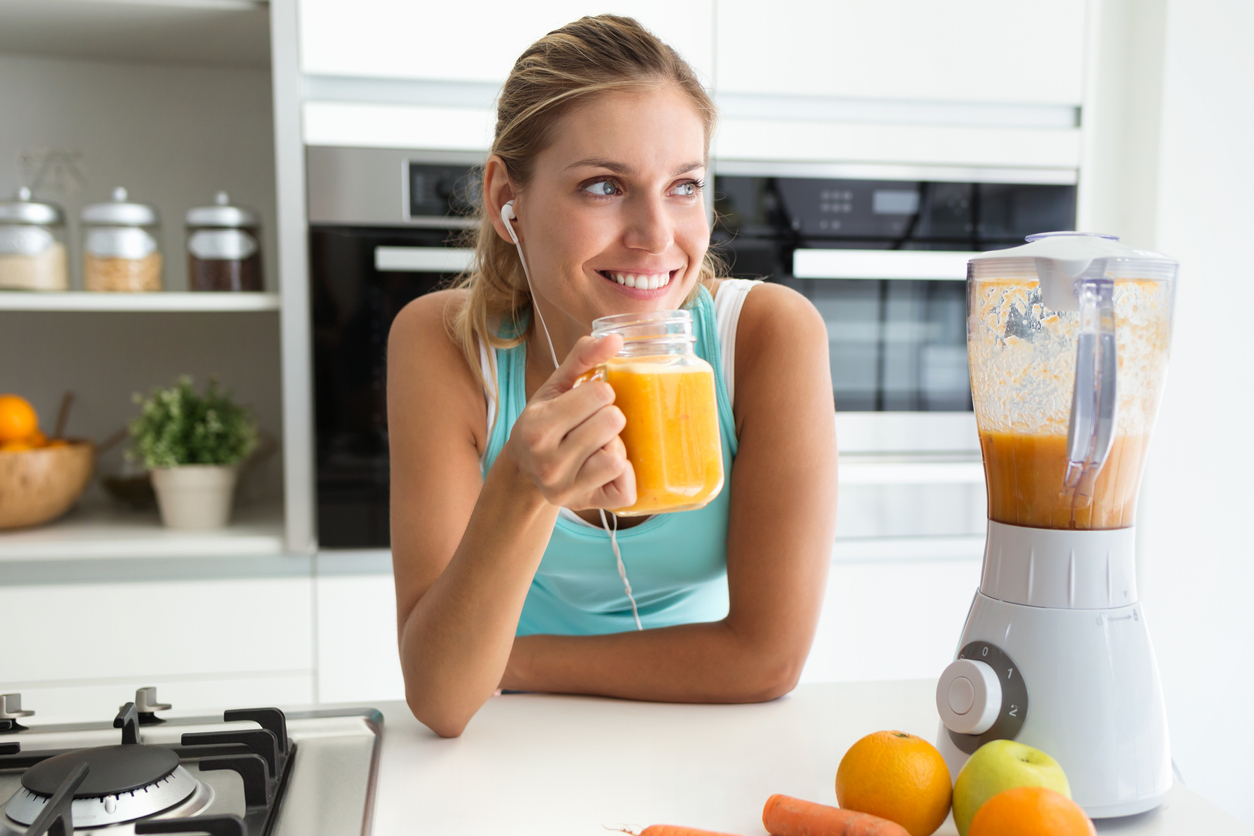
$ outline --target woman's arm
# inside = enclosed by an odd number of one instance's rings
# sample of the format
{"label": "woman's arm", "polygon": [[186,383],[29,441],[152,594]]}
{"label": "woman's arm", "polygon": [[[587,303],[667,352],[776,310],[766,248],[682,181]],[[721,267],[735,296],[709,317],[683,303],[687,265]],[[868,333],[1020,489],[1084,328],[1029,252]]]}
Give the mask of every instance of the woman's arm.
{"label": "woman's arm", "polygon": [[634,482],[617,434],[625,423],[608,386],[599,382],[573,389],[574,378],[618,350],[619,341],[580,341],[562,366],[534,396],[486,478],[480,477],[479,454],[487,446],[485,396],[459,349],[448,335],[445,322],[462,298],[456,291],[425,296],[408,305],[396,318],[388,343],[388,409],[391,456],[391,530],[401,662],[408,704],[417,718],[441,736],[456,736],[499,684],[508,660],[526,593],[550,536],[559,504],[634,502]]}
{"label": "woman's arm", "polygon": [[778,697],[794,688],[809,651],[822,602],[835,527],[837,460],[827,336],[822,318],[805,298],[779,285],[764,284],[747,294],[739,323],[736,346],[736,413],[739,447],[730,482],[731,500],[727,555],[730,610],[724,621],[592,637],[531,636],[517,639],[502,686],[524,690],[595,694],[660,701],[723,702],[761,701]]}

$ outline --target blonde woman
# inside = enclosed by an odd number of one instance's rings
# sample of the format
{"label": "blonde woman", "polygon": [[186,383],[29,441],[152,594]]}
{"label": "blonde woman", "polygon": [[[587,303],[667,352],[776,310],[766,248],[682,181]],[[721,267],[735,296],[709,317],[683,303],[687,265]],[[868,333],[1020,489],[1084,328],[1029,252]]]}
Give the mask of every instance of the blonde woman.
{"label": "blonde woman", "polygon": [[[703,202],[715,107],[684,60],[633,20],[609,15],[581,19],[540,39],[519,58],[500,95],[494,142],[484,170],[484,205],[473,270],[459,288],[421,297],[400,312],[390,335],[388,392],[392,472],[391,517],[401,659],[408,704],[417,718],[441,736],[457,736],[498,688],[681,702],[748,702],[774,699],[794,688],[809,650],[821,604],[835,523],[836,457],[827,339],[822,319],[804,298],[779,285],[718,279],[708,249],[710,230]],[[697,353],[716,369],[727,483],[706,508],[618,523],[623,577],[598,509],[627,507],[635,500],[634,476],[618,435],[625,422],[606,383],[573,384],[580,375],[619,351],[619,337],[590,338],[597,317],[683,307],[693,312]]]}

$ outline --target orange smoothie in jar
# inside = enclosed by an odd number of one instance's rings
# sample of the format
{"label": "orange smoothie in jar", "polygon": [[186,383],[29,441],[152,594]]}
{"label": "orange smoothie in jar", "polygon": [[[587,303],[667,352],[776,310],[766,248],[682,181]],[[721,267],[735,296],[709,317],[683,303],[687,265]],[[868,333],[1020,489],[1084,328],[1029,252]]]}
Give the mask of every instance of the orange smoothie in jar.
{"label": "orange smoothie in jar", "polygon": [[1133,526],[1136,502],[1149,435],[1116,436],[1110,453],[1093,486],[1092,497],[1075,496],[1063,487],[1068,463],[1066,436],[980,432],[980,441],[985,470],[990,520],[1013,525],[1053,529],[1106,530]]}
{"label": "orange smoothie in jar", "polygon": [[723,486],[724,474],[713,368],[699,357],[663,355],[611,359],[598,369],[615,392],[615,404],[624,414],[627,423],[620,434],[636,476],[637,500],[631,507],[611,510],[620,516],[637,516],[700,508],[717,495]]}

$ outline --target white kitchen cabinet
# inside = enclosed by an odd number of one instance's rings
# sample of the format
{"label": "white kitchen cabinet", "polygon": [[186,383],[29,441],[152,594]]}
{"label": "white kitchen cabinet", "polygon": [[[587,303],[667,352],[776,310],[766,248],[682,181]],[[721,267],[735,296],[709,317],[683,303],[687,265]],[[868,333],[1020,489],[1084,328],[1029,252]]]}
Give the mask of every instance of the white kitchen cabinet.
{"label": "white kitchen cabinet", "polygon": [[[831,568],[824,603],[816,635],[800,681],[807,682],[868,681],[934,678],[951,662],[974,594],[980,581],[981,561],[976,557],[918,560],[875,559],[833,561]],[[978,555],[978,545],[968,544],[968,550]]]}
{"label": "white kitchen cabinet", "polygon": [[715,90],[719,93],[933,102],[1060,105],[1080,105],[1083,85],[1086,0],[1058,0],[1048,3],[1023,0],[879,0],[781,0],[767,5],[756,0],[718,0],[715,42]]}
{"label": "white kitchen cabinet", "polygon": [[404,684],[399,663],[395,598],[390,558],[386,551],[367,555],[317,556],[318,574],[316,581],[317,685],[319,702],[367,702],[404,699]]}
{"label": "white kitchen cabinet", "polygon": [[[490,83],[501,84],[524,49],[546,33],[582,16],[603,11],[578,0],[547,0],[525,3],[484,0],[455,3],[415,3],[408,0],[360,0],[351,4],[337,0],[299,0],[301,72],[311,75]],[[713,62],[713,0],[694,0],[677,3],[666,0],[625,0],[616,4],[613,13],[634,17],[677,50],[709,81]]]}
{"label": "white kitchen cabinet", "polygon": [[[285,577],[205,578],[141,581],[0,585],[0,611],[14,632],[0,653],[0,692],[19,692],[40,717],[81,717],[117,709],[139,686],[158,685],[162,699],[181,709],[221,705],[220,699],[253,704],[313,701],[313,663],[311,578],[298,575]],[[39,705],[36,695],[47,695],[47,706]]]}

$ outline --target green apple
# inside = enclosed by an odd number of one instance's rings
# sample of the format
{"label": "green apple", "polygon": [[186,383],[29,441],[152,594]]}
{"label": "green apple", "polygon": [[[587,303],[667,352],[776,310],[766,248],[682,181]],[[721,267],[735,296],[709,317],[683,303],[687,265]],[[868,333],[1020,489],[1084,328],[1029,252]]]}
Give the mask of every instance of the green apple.
{"label": "green apple", "polygon": [[1060,765],[1046,753],[1027,745],[1010,740],[994,740],[983,745],[974,752],[960,771],[954,785],[952,807],[954,822],[961,836],[966,836],[972,819],[977,811],[991,797],[1005,790],[1021,786],[1044,786],[1071,798],[1069,783]]}

